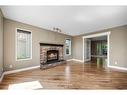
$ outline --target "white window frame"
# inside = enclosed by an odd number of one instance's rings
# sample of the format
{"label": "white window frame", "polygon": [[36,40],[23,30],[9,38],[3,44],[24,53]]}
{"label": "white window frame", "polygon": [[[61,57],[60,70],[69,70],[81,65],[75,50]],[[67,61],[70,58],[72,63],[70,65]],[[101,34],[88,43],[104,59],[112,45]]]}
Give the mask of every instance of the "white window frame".
{"label": "white window frame", "polygon": [[[16,28],[15,33],[15,45],[16,57],[15,55],[16,61],[23,61],[28,60],[32,60],[32,31],[30,30],[24,29],[22,28]],[[22,59],[17,59],[17,30],[19,29],[20,30],[27,31],[31,33],[31,57],[30,58]]]}
{"label": "white window frame", "polygon": [[[71,46],[72,45],[71,42],[72,44],[71,38],[66,38],[65,41],[65,54],[66,56],[70,56],[71,54],[71,49],[72,51]],[[66,54],[66,40],[70,39],[68,40],[70,40],[70,46],[69,51],[70,49],[69,54]]]}

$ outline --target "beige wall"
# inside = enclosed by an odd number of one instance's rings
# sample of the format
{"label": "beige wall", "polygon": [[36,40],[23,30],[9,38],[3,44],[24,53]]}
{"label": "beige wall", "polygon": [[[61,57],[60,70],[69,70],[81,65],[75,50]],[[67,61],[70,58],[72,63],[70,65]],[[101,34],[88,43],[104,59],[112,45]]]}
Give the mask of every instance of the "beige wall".
{"label": "beige wall", "polygon": [[[42,42],[47,43],[51,43],[64,44],[65,43],[65,39],[67,38],[71,38],[70,36],[54,32],[46,30],[39,28],[29,25],[14,21],[8,19],[4,19],[4,69],[5,71],[17,69],[24,68],[32,66],[36,66],[40,64],[40,48],[39,43]],[[15,44],[15,38],[16,28],[18,28],[30,30],[32,31],[32,46],[33,50],[32,51],[33,55],[32,56],[32,60],[20,61],[16,61],[16,58],[15,51],[16,53],[15,49],[16,51]],[[67,59],[71,58],[71,56],[65,56],[65,59]],[[12,65],[12,68],[10,68],[10,65]]]}
{"label": "beige wall", "polygon": [[[127,68],[127,26],[117,29],[113,29],[110,36],[110,64],[114,66],[125,67]],[[118,64],[115,64],[116,61]]]}
{"label": "beige wall", "polygon": [[[17,69],[24,68],[32,66],[36,66],[40,64],[40,57],[39,52],[40,54],[40,48],[39,44],[40,42],[49,43],[53,43],[64,44],[66,38],[72,38],[72,56],[65,56],[65,59],[69,59],[72,58],[76,59],[83,60],[83,41],[82,36],[85,36],[83,35],[81,35],[73,37],[66,35],[58,33],[53,32],[36,27],[26,24],[25,24],[7,19],[4,19],[4,70],[6,71],[11,70]],[[97,31],[100,32],[104,32],[111,31],[110,40],[110,65],[115,66],[123,67],[127,67],[127,60],[126,56],[127,52],[127,31],[127,25],[124,26],[114,28],[108,29],[106,29],[102,31]],[[20,61],[16,61],[15,50],[15,36],[16,28],[18,28],[30,30],[32,31],[33,38],[32,42],[33,46],[32,45],[33,50],[32,51],[33,53],[32,60]],[[2,33],[3,29],[1,28],[0,33]],[[2,23],[2,19],[0,19],[0,24]],[[0,50],[1,48],[0,52],[2,52],[3,51],[1,47]],[[117,60],[118,64],[114,64]],[[12,64],[12,68],[8,67]],[[0,34],[0,35],[2,39],[2,34]],[[2,44],[2,40],[0,40],[1,41],[0,44]],[[2,67],[2,64],[1,63],[0,68]],[[0,54],[1,58],[3,58],[2,55],[1,56]],[[2,27],[3,27],[1,24],[0,27]],[[85,35],[89,35],[90,34],[85,34]],[[0,53],[1,54],[3,53]]]}
{"label": "beige wall", "polygon": [[[119,27],[117,27],[109,29],[106,29],[102,31],[99,31],[95,33],[90,33],[93,34],[95,34],[100,32],[104,32],[111,31],[110,38],[110,65],[114,66],[125,67],[127,68],[127,54],[126,56],[127,52],[127,25]],[[83,60],[83,41],[82,36],[85,36],[83,35],[79,35],[81,36],[76,36],[72,38],[73,44],[72,43],[73,51],[73,58],[76,59]],[[91,34],[86,34],[86,35],[90,35]],[[114,63],[117,61],[117,64]]]}
{"label": "beige wall", "polygon": [[73,37],[72,40],[72,49],[73,47],[72,51],[73,57],[75,59],[82,60],[83,50],[82,52],[83,48],[83,43],[82,36],[75,36],[77,37]]}
{"label": "beige wall", "polygon": [[3,71],[3,17],[1,9],[0,12],[0,77]]}

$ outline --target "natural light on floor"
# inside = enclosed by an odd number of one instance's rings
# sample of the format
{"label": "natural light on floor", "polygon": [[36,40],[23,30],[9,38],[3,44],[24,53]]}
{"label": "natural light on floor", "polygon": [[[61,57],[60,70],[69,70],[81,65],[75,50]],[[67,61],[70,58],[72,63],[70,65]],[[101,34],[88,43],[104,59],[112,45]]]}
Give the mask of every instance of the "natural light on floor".
{"label": "natural light on floor", "polygon": [[10,84],[8,89],[27,89],[32,90],[39,89],[43,88],[39,81],[33,81],[29,82],[25,82],[16,84]]}

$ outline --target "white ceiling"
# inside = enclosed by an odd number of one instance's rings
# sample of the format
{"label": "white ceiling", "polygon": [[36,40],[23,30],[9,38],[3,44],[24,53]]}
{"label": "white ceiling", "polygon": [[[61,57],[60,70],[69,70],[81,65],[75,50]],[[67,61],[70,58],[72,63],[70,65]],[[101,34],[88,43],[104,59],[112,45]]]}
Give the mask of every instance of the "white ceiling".
{"label": "white ceiling", "polygon": [[127,24],[127,6],[1,6],[2,11],[5,17],[13,20],[25,23],[36,26],[46,29],[51,30],[53,30],[53,27],[56,27],[61,29],[63,33],[74,36],[75,35],[97,31],[102,29],[109,28],[113,27]]}

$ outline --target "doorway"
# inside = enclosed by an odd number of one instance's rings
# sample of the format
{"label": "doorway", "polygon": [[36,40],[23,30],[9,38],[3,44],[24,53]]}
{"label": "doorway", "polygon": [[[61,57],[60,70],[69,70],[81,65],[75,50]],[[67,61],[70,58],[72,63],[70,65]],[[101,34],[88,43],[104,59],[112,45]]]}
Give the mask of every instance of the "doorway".
{"label": "doorway", "polygon": [[84,36],[83,39],[83,62],[86,63],[94,63],[98,65],[102,65],[104,67],[108,67],[109,65],[109,38],[110,32],[103,32],[105,33],[91,34],[93,35]]}

